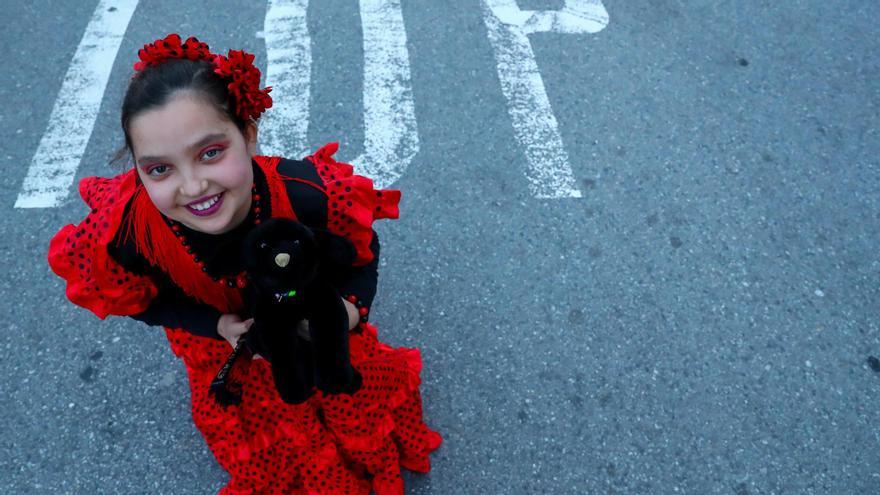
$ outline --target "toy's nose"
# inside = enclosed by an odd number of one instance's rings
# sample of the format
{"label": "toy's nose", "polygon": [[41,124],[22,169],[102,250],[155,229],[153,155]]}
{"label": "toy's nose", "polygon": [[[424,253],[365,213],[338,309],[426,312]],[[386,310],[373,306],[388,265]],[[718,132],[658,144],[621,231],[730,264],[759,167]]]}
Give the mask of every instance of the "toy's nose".
{"label": "toy's nose", "polygon": [[287,253],[280,253],[275,256],[275,263],[280,267],[285,267],[289,264],[290,260],[290,255]]}

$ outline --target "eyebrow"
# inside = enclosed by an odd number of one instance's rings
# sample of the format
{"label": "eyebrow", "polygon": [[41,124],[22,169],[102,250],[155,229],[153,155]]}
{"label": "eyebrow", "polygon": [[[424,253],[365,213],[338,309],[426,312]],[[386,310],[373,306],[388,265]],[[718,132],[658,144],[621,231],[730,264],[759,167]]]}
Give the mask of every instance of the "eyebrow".
{"label": "eyebrow", "polygon": [[[224,133],[212,133],[203,137],[198,141],[187,147],[190,150],[203,146],[212,141],[224,139],[228,136]],[[137,158],[137,163],[141,164],[147,162],[163,161],[164,157],[160,156],[142,156]]]}

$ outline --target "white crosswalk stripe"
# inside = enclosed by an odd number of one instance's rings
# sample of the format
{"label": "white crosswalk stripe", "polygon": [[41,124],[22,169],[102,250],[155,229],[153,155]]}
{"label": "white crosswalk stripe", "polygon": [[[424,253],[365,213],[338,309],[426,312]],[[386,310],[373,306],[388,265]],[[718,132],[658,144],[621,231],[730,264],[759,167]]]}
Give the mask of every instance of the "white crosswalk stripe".
{"label": "white crosswalk stripe", "polygon": [[111,70],[121,42],[137,4],[137,0],[102,0],[97,5],[71,62],[49,119],[49,123],[33,157],[21,190],[15,204],[15,208],[41,208],[58,206],[67,196],[93,129]]}

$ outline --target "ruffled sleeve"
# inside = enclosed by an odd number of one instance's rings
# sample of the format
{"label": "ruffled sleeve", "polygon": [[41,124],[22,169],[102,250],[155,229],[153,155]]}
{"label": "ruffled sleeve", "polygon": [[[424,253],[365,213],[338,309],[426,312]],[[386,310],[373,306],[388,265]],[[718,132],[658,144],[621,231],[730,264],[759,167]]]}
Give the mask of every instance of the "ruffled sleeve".
{"label": "ruffled sleeve", "polygon": [[77,225],[71,224],[65,226],[50,240],[48,262],[54,273],[66,280],[66,294],[70,301],[91,311],[103,320],[108,315],[130,315],[143,312],[157,294],[157,288],[149,277],[128,271],[116,262],[108,253],[107,246],[113,239],[122,221],[123,212],[135,189],[135,170],[111,178],[95,177],[84,178],[79,185],[79,193],[91,209],[84,220]]}
{"label": "ruffled sleeve", "polygon": [[326,144],[306,158],[314,164],[324,183],[327,194],[327,228],[332,232],[345,237],[353,243],[358,253],[353,265],[358,266],[364,265],[373,260],[373,254],[370,247],[373,236],[372,224],[374,220],[386,218],[395,219],[399,217],[398,204],[401,198],[401,190],[391,189],[375,189],[371,178],[354,174],[352,165],[336,161],[332,155],[339,149],[338,141]]}

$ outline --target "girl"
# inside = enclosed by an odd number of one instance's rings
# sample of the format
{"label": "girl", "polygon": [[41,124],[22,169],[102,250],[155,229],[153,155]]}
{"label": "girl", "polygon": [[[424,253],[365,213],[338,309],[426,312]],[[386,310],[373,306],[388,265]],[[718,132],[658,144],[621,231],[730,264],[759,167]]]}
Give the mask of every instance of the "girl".
{"label": "girl", "polygon": [[[418,472],[429,472],[429,453],[439,447],[442,437],[423,423],[420,391],[421,359],[419,349],[393,348],[378,341],[376,328],[368,322],[369,309],[376,290],[379,240],[371,224],[374,219],[397,218],[400,190],[374,190],[371,179],[353,174],[352,166],[332,159],[339,144],[330,142],[302,161],[256,155],[258,116],[271,105],[270,88],[259,89],[260,71],[252,65],[253,54],[231,50],[227,56],[211,54],[207,45],[191,37],[183,44],[176,33],[141,48],[122,106],[121,118],[126,147],[120,152],[132,155],[134,167],[112,178],[87,177],[80,182],[80,193],[91,209],[82,223],[63,227],[51,241],[48,259],[52,270],[67,281],[67,298],[104,319],[108,315],[124,315],[164,328],[173,352],[183,360],[188,372],[194,421],[220,465],[231,474],[222,494],[369,494],[403,494],[400,466]],[[345,236],[355,245],[358,257],[348,272],[332,282],[342,295],[349,314],[351,363],[362,374],[363,386],[353,395],[327,395],[318,390],[304,404],[292,405],[279,400],[268,361],[244,353],[236,362],[229,377],[243,386],[241,402],[223,408],[208,393],[210,383],[252,321],[243,314],[242,292],[247,284],[240,257],[241,239],[253,226],[270,217],[286,217]]]}

